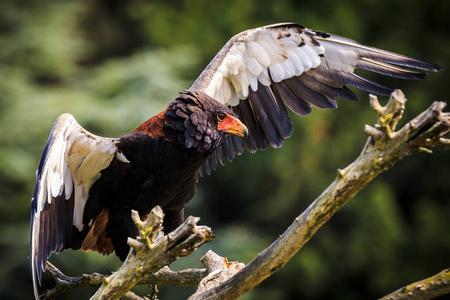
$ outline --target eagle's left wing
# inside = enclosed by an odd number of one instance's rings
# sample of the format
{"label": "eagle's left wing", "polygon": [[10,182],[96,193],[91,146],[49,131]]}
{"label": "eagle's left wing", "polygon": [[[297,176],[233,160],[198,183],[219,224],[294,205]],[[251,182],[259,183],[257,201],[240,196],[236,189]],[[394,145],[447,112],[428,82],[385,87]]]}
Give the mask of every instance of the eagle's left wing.
{"label": "eagle's left wing", "polygon": [[[52,253],[58,253],[62,250],[69,247],[76,248],[80,247],[94,249],[90,244],[85,247],[77,239],[79,234],[84,239],[87,232],[92,225],[84,222],[86,218],[84,209],[88,200],[89,190],[93,183],[101,176],[100,172],[107,167],[115,157],[122,161],[127,161],[117,146],[119,139],[104,138],[95,135],[82,128],[70,114],[63,114],[56,121],[52,129],[40,161],[36,176],[36,183],[32,201],[30,243],[30,254],[34,292],[38,300],[38,288],[41,283],[42,272],[46,270],[46,263]],[[99,212],[90,211],[91,217],[96,218]],[[80,244],[75,247],[76,243]]]}
{"label": "eagle's left wing", "polygon": [[[345,86],[349,85],[378,95],[389,95],[393,90],[353,73],[358,68],[380,73],[384,75],[406,79],[426,79],[426,73],[414,69],[433,71],[443,70],[439,66],[402,55],[360,44],[350,39],[308,29],[294,23],[281,23],[249,30],[238,34],[229,40],[192,85],[191,90],[200,90],[217,100],[232,107],[249,129],[249,137],[245,142],[249,151],[253,152],[260,149],[266,149],[269,144],[274,147],[280,147],[285,139],[291,135],[293,128],[286,107],[300,115],[308,115],[311,111],[311,106],[322,108],[337,108],[336,97],[352,101],[359,100],[358,96]],[[214,168],[218,157],[221,163],[232,159],[236,153],[240,154],[244,148],[241,137],[229,137],[205,167],[208,173],[208,169]]]}

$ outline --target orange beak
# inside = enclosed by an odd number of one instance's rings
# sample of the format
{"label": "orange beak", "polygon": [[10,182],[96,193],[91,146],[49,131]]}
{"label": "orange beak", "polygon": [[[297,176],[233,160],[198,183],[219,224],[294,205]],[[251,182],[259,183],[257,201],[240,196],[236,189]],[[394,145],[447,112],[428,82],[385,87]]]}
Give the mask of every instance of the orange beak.
{"label": "orange beak", "polygon": [[224,131],[224,132],[237,135],[243,137],[247,137],[248,133],[248,130],[246,126],[238,119],[226,113],[226,117],[222,120],[218,120],[218,130]]}

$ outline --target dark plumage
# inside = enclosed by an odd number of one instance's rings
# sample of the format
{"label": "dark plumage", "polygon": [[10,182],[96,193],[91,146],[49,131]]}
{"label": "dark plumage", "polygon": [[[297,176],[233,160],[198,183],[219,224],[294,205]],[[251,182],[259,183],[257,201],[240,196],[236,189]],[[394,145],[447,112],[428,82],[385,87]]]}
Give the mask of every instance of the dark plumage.
{"label": "dark plumage", "polygon": [[394,53],[362,45],[350,39],[308,29],[296,24],[284,23],[249,30],[234,36],[219,52],[198,78],[189,90],[182,93],[162,112],[145,122],[130,134],[114,139],[100,137],[86,131],[68,114],[61,115],[54,124],[40,162],[32,202],[30,247],[33,282],[36,299],[46,263],[51,254],[69,248],[91,250],[107,255],[115,251],[122,261],[129,252],[127,237],[136,237],[137,231],[131,219],[131,210],[137,210],[143,218],[158,204],[165,212],[164,229],[166,233],[176,228],[183,220],[184,207],[193,197],[199,174],[212,172],[219,162],[224,164],[243,152],[245,147],[252,152],[272,146],[279,148],[294,130],[287,108],[302,116],[310,114],[313,108],[337,108],[336,97],[355,102],[360,98],[345,85],[353,86],[377,94],[388,95],[392,90],[353,73],[357,67],[390,76],[407,79],[426,79],[426,73],[408,68],[435,71],[442,70],[439,66]]}
{"label": "dark plumage", "polygon": [[[183,92],[162,112],[141,125],[133,132],[117,139],[107,139],[94,136],[81,128],[70,115],[64,115],[57,120],[51,134],[38,170],[36,187],[32,203],[32,230],[44,228],[44,232],[32,232],[32,251],[32,258],[35,280],[39,282],[47,260],[52,252],[58,252],[66,248],[92,250],[108,256],[114,250],[121,260],[125,259],[129,251],[126,238],[137,236],[138,232],[131,218],[131,210],[137,210],[143,218],[157,205],[161,206],[165,214],[163,226],[166,233],[170,232],[183,222],[183,207],[194,195],[199,168],[210,157],[228,132],[244,136],[247,130],[230,109],[201,92]],[[44,186],[46,180],[51,181],[59,180],[59,174],[52,174],[54,178],[44,178],[45,167],[49,162],[49,152],[61,151],[57,142],[58,137],[62,137],[71,146],[64,151],[67,163],[71,173],[94,173],[94,179],[91,186],[80,193],[85,193],[85,204],[81,206],[82,199],[76,200],[73,192],[68,199],[64,200],[65,191],[56,196],[52,196],[52,205],[43,204],[43,208],[39,208],[39,190],[53,188]],[[106,152],[111,154],[104,168],[96,166],[90,170],[82,170],[82,165],[91,153],[95,164]],[[104,150],[97,153],[95,148],[85,152],[84,146],[90,143]],[[78,212],[81,216],[80,224],[76,224],[74,215]],[[89,181],[89,174],[79,174],[85,181]],[[73,140],[85,139],[77,145]]]}

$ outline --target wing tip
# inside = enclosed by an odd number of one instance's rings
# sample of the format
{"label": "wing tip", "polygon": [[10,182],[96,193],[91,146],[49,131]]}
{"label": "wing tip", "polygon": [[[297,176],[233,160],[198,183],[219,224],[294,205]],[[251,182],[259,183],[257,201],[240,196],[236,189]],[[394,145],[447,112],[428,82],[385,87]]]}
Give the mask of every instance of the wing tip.
{"label": "wing tip", "polygon": [[428,71],[437,72],[443,71],[445,68],[439,65],[431,63],[429,63],[430,65],[430,69],[428,69]]}
{"label": "wing tip", "polygon": [[[407,66],[408,67],[431,72],[439,72],[444,70],[444,68],[440,65],[411,58],[407,57],[412,61],[408,61],[403,64],[402,63],[398,63],[392,62],[394,64]],[[426,76],[426,73],[422,73],[425,74]]]}
{"label": "wing tip", "polygon": [[31,237],[31,249],[30,254],[31,266],[31,270],[33,289],[34,295],[36,300],[40,300],[39,290],[40,285],[41,287],[42,269],[42,263],[40,259],[40,255],[39,250],[37,254],[36,251],[34,239],[35,236],[32,230]]}

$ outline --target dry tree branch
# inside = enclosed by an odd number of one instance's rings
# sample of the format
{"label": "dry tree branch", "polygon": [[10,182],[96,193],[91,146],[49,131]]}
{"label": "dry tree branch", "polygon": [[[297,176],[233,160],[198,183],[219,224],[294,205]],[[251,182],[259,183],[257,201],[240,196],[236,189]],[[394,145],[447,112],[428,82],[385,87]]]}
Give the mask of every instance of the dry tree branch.
{"label": "dry tree branch", "polygon": [[[229,262],[226,257],[222,257],[210,250],[201,258],[202,264],[207,268],[203,269],[189,269],[177,271],[172,271],[167,265],[156,272],[145,277],[137,284],[142,285],[155,285],[164,284],[174,286],[198,286],[205,289],[212,285],[216,285],[220,282],[224,281],[232,276],[245,266],[238,262]],[[57,283],[56,287],[45,294],[45,300],[55,299],[61,294],[70,289],[84,287],[100,287],[107,275],[103,275],[98,273],[89,274],[85,274],[81,277],[70,277],[63,274],[60,270],[49,262],[47,268],[52,275]],[[143,299],[131,292],[127,292],[120,299]]]}
{"label": "dry tree branch", "polygon": [[380,299],[381,300],[425,300],[435,298],[444,295],[450,294],[450,269],[446,269],[437,274],[425,279],[408,285]]}
{"label": "dry tree branch", "polygon": [[401,118],[405,107],[406,99],[404,95],[400,90],[396,90],[392,94],[387,106],[382,107],[375,96],[370,97],[372,107],[379,116],[378,122],[374,127],[366,126],[366,133],[370,135],[359,157],[343,170],[339,170],[335,180],[302,214],[298,216],[287,230],[271,245],[262,252],[238,273],[221,284],[207,290],[199,290],[188,299],[192,300],[211,299],[235,299],[243,295],[279,269],[296,253],[297,253],[322,225],[327,221],[360,190],[379,174],[391,167],[401,159],[419,151],[430,151],[425,147],[438,147],[449,148],[449,140],[444,137],[450,130],[449,114],[441,112],[446,105],[442,102],[435,102],[425,111],[396,132],[396,125]]}
{"label": "dry tree branch", "polygon": [[136,239],[129,238],[128,243],[131,247],[129,255],[118,271],[107,277],[96,273],[76,278],[69,277],[65,275],[52,265],[48,263],[48,268],[57,283],[56,287],[45,293],[43,299],[54,299],[59,295],[71,288],[89,286],[100,286],[100,288],[91,299],[116,299],[123,295],[137,284],[153,284],[166,283],[174,285],[197,285],[205,275],[206,270],[187,270],[175,272],[163,267],[180,257],[189,255],[196,249],[205,243],[212,240],[214,235],[208,226],[196,226],[200,218],[190,217],[174,231],[167,235],[162,234],[163,211],[158,205],[151,212],[146,220],[142,222],[137,212],[132,210],[132,217],[139,231],[140,236]]}
{"label": "dry tree branch", "polygon": [[[162,284],[174,286],[198,286],[200,282],[207,274],[207,269],[190,269],[175,271],[170,270],[169,267],[165,266],[156,272],[145,277],[137,284],[142,285],[158,285]],[[81,277],[70,277],[62,273],[60,270],[50,263],[47,264],[47,269],[51,274],[56,282],[56,286],[52,289],[46,292],[44,299],[49,300],[55,299],[60,295],[70,289],[85,287],[100,287],[104,279],[109,275],[98,274],[100,273],[85,274]]]}
{"label": "dry tree branch", "polygon": [[190,217],[174,231],[167,235],[163,235],[161,230],[163,215],[162,209],[158,206],[154,208],[145,222],[140,221],[138,213],[134,211],[132,213],[133,219],[141,235],[136,239],[129,238],[128,243],[132,248],[126,260],[119,270],[103,280],[102,286],[91,299],[117,299],[128,291],[135,285],[148,275],[153,273],[180,257],[190,255],[192,252],[203,244],[211,240],[214,236],[210,229],[205,226],[196,226],[200,218]]}
{"label": "dry tree branch", "polygon": [[236,261],[230,263],[226,257],[222,257],[213,252],[214,251],[209,250],[201,259],[202,264],[206,267],[207,274],[201,281],[198,286],[198,291],[205,291],[218,285],[224,282],[233,276],[243,268],[246,266],[244,264]]}

